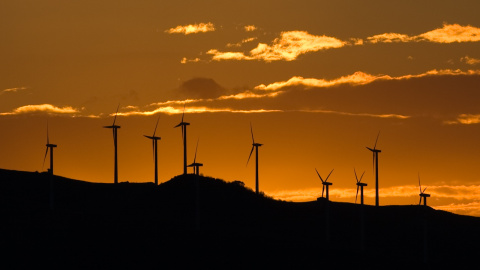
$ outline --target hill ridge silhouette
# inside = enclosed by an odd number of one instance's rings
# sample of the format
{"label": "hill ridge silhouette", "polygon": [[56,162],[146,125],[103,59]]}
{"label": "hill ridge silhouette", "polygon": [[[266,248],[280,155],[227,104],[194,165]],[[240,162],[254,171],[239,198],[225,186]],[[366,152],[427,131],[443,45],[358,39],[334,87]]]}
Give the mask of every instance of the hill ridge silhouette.
{"label": "hill ridge silhouette", "polygon": [[[458,266],[475,259],[478,252],[480,218],[459,215],[418,205],[400,206],[364,206],[365,250],[361,249],[360,227],[361,205],[350,203],[319,201],[297,203],[276,200],[243,186],[240,181],[229,182],[211,177],[189,175],[179,175],[157,186],[152,183],[135,183],[123,182],[116,184],[95,183],[54,176],[56,209],[52,214],[48,207],[48,174],[0,169],[1,231],[6,244],[11,247],[8,258],[19,258],[28,253],[32,260],[13,260],[12,265],[26,266],[51,263],[61,267],[78,268],[145,267],[178,264],[176,268],[199,266],[219,266],[229,268],[291,267],[300,268],[325,266],[382,269],[393,262],[391,269]],[[427,228],[428,259],[426,264],[423,251],[424,228]],[[330,225],[328,241],[325,232],[327,206]]]}

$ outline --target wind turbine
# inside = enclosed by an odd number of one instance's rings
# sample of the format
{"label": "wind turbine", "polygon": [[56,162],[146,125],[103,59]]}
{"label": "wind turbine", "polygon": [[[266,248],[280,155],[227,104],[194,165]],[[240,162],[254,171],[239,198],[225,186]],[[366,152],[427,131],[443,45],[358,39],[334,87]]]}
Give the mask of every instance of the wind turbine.
{"label": "wind turbine", "polygon": [[49,175],[50,195],[49,201],[50,203],[50,208],[53,212],[54,206],[54,197],[53,178],[54,173],[53,168],[53,149],[57,147],[57,145],[55,144],[51,144],[49,141],[49,135],[48,120],[47,122],[47,139],[46,150],[42,168],[45,164],[45,162],[49,149],[50,151],[50,164]]}
{"label": "wind turbine", "polygon": [[161,140],[161,137],[155,136],[155,135],[159,120],[159,118],[158,117],[154,132],[152,136],[143,135],[147,138],[152,140],[152,145],[154,156],[154,181],[155,185],[158,185],[158,168],[157,149],[157,144],[158,140]]}
{"label": "wind turbine", "polygon": [[259,189],[258,170],[258,147],[263,145],[264,144],[256,143],[255,142],[253,132],[252,124],[250,123],[251,128],[252,142],[252,148],[249,157],[247,161],[247,166],[255,147],[256,155],[256,194],[259,194]]}
{"label": "wind turbine", "polygon": [[47,123],[47,139],[46,150],[43,163],[43,167],[45,164],[46,158],[49,151],[50,151],[50,165],[49,172],[52,176],[53,174],[53,164],[54,166],[53,159],[53,148],[55,148],[58,146],[55,144],[51,144],[49,141],[49,134],[48,121]]}
{"label": "wind turbine", "polygon": [[196,157],[198,148],[198,144],[199,140],[197,140],[196,151],[195,150],[194,162],[187,166],[189,167],[193,167],[194,169],[194,173],[195,175],[199,175],[199,167],[203,166],[203,163],[197,163],[196,161]]}
{"label": "wind turbine", "polygon": [[357,188],[355,203],[357,202],[358,192],[360,188],[361,194],[361,205],[365,204],[364,203],[364,193],[363,191],[365,186],[367,186],[367,184],[366,183],[362,183],[361,181],[365,172],[365,170],[362,174],[360,178],[361,179],[358,179],[355,168],[354,167],[354,171],[357,183],[356,182]]}
{"label": "wind turbine", "polygon": [[121,127],[117,125],[115,125],[116,119],[118,113],[119,105],[117,107],[117,110],[115,114],[113,124],[110,126],[104,126],[104,128],[111,128],[113,132],[114,146],[114,183],[117,184],[118,182],[118,171],[117,152],[117,129]]}
{"label": "wind turbine", "polygon": [[329,200],[329,186],[333,184],[331,182],[327,182],[330,176],[334,169],[330,172],[326,179],[324,181],[323,179],[318,172],[316,168],[315,167],[315,172],[316,170],[317,174],[322,182],[323,187],[322,190],[322,197],[323,197],[325,189],[326,189],[326,199]]}
{"label": "wind turbine", "polygon": [[378,153],[380,153],[382,151],[376,148],[377,143],[380,132],[377,134],[377,137],[373,149],[368,147],[365,147],[369,150],[372,151],[373,155],[373,164],[375,171],[375,192],[376,196],[375,201],[375,206],[379,206],[379,199],[378,180]]}
{"label": "wind turbine", "polygon": [[183,174],[187,174],[187,139],[186,141],[187,135],[187,126],[191,124],[187,122],[184,122],[185,106],[184,104],[184,109],[182,115],[182,119],[180,123],[173,128],[181,127],[182,131],[183,144],[184,148],[184,166]]}
{"label": "wind turbine", "polygon": [[430,197],[430,194],[426,194],[425,191],[428,188],[424,188],[423,191],[421,185],[420,181],[420,177],[418,173],[419,184],[419,188],[420,192],[419,197],[420,195],[419,205],[421,205],[422,197],[424,201],[424,206],[427,206],[427,197]]}

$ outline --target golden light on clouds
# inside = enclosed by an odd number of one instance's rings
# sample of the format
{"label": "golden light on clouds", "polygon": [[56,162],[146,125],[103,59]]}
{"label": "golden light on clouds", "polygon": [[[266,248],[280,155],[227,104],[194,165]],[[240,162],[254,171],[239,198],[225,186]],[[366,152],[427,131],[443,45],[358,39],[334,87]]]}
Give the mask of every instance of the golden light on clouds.
{"label": "golden light on clouds", "polygon": [[118,115],[121,116],[136,116],[140,115],[147,116],[156,114],[160,113],[172,115],[172,114],[195,113],[217,113],[221,112],[236,113],[263,113],[278,112],[282,112],[282,110],[274,110],[260,109],[246,110],[227,108],[212,108],[204,106],[194,107],[185,107],[185,111],[183,107],[179,107],[165,106],[167,107],[162,107],[149,111],[144,111],[136,110],[128,112],[119,112]]}
{"label": "golden light on clouds", "polygon": [[461,61],[466,63],[470,65],[473,65],[480,64],[480,59],[472,58],[468,56],[466,56],[461,58]]}
{"label": "golden light on clouds", "polygon": [[166,32],[170,34],[186,34],[184,35],[192,34],[210,32],[215,30],[214,24],[210,22],[206,23],[194,24],[185,25],[185,26],[180,25],[173,28],[171,28],[165,31]]}
{"label": "golden light on clouds", "polygon": [[404,34],[394,33],[386,33],[372,36],[366,39],[371,43],[381,43],[404,42],[409,42],[428,41],[438,43],[470,42],[476,42],[480,41],[480,28],[474,27],[469,25],[465,26],[462,26],[458,24],[444,24],[442,28],[435,29],[419,35],[415,36],[409,36]]}
{"label": "golden light on clouds", "polygon": [[480,114],[460,114],[455,121],[446,121],[443,123],[448,124],[462,124],[466,125],[475,124],[479,124],[480,122]]}
{"label": "golden light on clouds", "polygon": [[246,55],[242,52],[222,52],[215,49],[210,50],[206,53],[213,55],[212,59],[217,61],[224,60],[262,60],[267,62],[283,60],[286,61],[293,61],[299,56],[306,53],[311,52],[334,48],[339,48],[345,46],[347,43],[338,39],[333,37],[312,35],[305,31],[287,31],[281,33],[279,38],[274,39],[271,45],[260,43],[253,49]]}
{"label": "golden light on clouds", "polygon": [[310,78],[304,78],[299,76],[295,76],[286,81],[276,82],[267,85],[263,84],[256,86],[255,89],[258,90],[275,91],[285,87],[301,85],[309,87],[332,87],[343,84],[358,85],[364,85],[379,80],[402,80],[414,78],[419,78],[429,76],[452,75],[450,76],[461,75],[480,75],[480,70],[470,70],[466,71],[458,70],[445,69],[443,70],[431,70],[424,73],[411,75],[412,74],[394,77],[387,75],[373,75],[362,72],[356,72],[353,74],[330,80]]}
{"label": "golden light on clouds", "polygon": [[15,88],[10,88],[2,90],[0,93],[0,94],[10,92],[15,92],[23,90],[25,90],[28,88],[24,87],[13,87]]}
{"label": "golden light on clouds", "polygon": [[257,30],[257,27],[253,25],[248,25],[244,27],[244,30],[248,32],[254,31]]}
{"label": "golden light on clouds", "polygon": [[0,115],[14,115],[41,112],[59,114],[74,114],[79,112],[79,110],[69,106],[63,107],[59,107],[49,104],[42,104],[38,105],[27,105],[19,107],[10,112],[8,112],[0,113]]}
{"label": "golden light on clouds", "polygon": [[418,36],[418,38],[422,38],[429,41],[434,42],[442,43],[465,42],[476,42],[480,41],[480,28],[474,27],[469,25],[465,26],[462,26],[458,24],[444,24],[442,28],[436,29],[425,33]]}

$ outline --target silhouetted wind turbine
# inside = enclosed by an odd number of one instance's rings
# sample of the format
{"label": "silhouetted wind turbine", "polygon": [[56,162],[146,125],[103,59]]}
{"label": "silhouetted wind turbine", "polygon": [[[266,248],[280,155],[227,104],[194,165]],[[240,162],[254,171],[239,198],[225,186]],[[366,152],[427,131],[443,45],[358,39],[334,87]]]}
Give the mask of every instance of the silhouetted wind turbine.
{"label": "silhouetted wind turbine", "polygon": [[199,167],[203,166],[203,163],[197,163],[196,160],[197,152],[198,148],[198,144],[199,140],[197,140],[196,151],[195,150],[194,162],[187,166],[189,167],[193,167],[194,169],[194,174],[199,175]]}
{"label": "silhouetted wind turbine", "polygon": [[184,109],[182,115],[182,119],[180,123],[173,128],[180,127],[181,127],[182,131],[183,144],[184,148],[184,172],[182,173],[187,174],[187,133],[187,126],[191,124],[190,123],[184,122],[185,106],[184,104]]}
{"label": "silhouetted wind turbine", "polygon": [[48,121],[47,123],[47,139],[46,150],[43,163],[43,167],[45,164],[46,158],[49,151],[50,151],[50,167],[49,172],[52,176],[53,174],[53,164],[54,166],[53,159],[53,148],[55,148],[58,146],[55,144],[50,144],[49,139],[49,134]]}
{"label": "silhouetted wind turbine", "polygon": [[118,171],[117,152],[117,129],[121,127],[117,125],[115,125],[116,119],[118,113],[119,105],[117,107],[117,110],[115,114],[113,124],[110,126],[104,126],[104,128],[111,128],[113,132],[114,148],[114,183],[117,184],[118,182]]}
{"label": "silhouetted wind turbine", "polygon": [[358,179],[355,168],[354,169],[354,173],[355,173],[357,189],[355,203],[357,202],[358,192],[360,188],[361,194],[361,205],[365,204],[364,203],[364,191],[363,193],[364,186],[368,186],[367,185],[366,183],[362,183],[361,181],[365,172],[365,170],[362,174],[360,178],[361,179]]}
{"label": "silhouetted wind turbine", "polygon": [[316,168],[315,167],[315,172],[316,170],[317,174],[322,182],[323,187],[322,190],[322,197],[323,197],[325,189],[326,189],[326,199],[329,200],[329,186],[333,184],[327,181],[334,169],[330,172],[326,179],[324,181],[323,179],[318,172]]}
{"label": "silhouetted wind turbine", "polygon": [[161,137],[155,136],[155,135],[159,120],[159,118],[158,117],[154,132],[152,136],[143,135],[147,138],[152,140],[152,145],[154,157],[154,181],[155,185],[158,185],[158,168],[157,149],[157,144],[158,140],[161,140]]}
{"label": "silhouetted wind turbine", "polygon": [[252,148],[249,157],[247,161],[247,166],[255,147],[256,155],[256,194],[259,194],[259,189],[258,170],[258,147],[263,145],[264,144],[256,143],[255,142],[253,132],[252,124],[250,123],[251,128],[252,142]]}
{"label": "silhouetted wind turbine", "polygon": [[428,188],[424,188],[423,191],[421,185],[420,181],[420,177],[418,173],[419,185],[420,192],[419,197],[420,195],[419,205],[421,205],[422,197],[424,200],[424,204],[426,207],[427,203],[427,197],[430,197],[430,194],[426,194],[425,191]]}
{"label": "silhouetted wind turbine", "polygon": [[53,148],[55,148],[58,146],[55,144],[51,144],[49,141],[49,135],[48,120],[47,122],[47,139],[46,150],[44,158],[43,165],[43,167],[49,150],[50,152],[50,160],[49,179],[49,183],[50,187],[49,198],[50,208],[53,212],[54,206],[54,196],[53,177],[54,173],[53,168]]}
{"label": "silhouetted wind turbine", "polygon": [[368,147],[365,147],[369,150],[372,151],[373,155],[373,164],[375,171],[375,183],[376,195],[375,202],[375,206],[379,206],[379,199],[378,180],[378,153],[382,151],[376,148],[377,143],[380,132],[377,135],[377,137],[373,149]]}

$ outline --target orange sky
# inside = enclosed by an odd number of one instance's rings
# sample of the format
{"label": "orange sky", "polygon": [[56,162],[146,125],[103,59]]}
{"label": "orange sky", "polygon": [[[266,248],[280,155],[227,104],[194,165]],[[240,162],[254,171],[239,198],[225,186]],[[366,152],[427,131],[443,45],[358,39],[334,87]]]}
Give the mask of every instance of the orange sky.
{"label": "orange sky", "polygon": [[409,1],[328,1],[244,1],[240,6],[223,1],[75,1],[1,1],[0,6],[0,29],[3,41],[0,45],[0,168],[32,171],[41,170],[45,151],[47,118],[50,126],[50,141],[59,145],[55,152],[55,173],[63,176],[98,182],[113,182],[113,144],[111,131],[101,128],[112,123],[115,110],[119,103],[119,180],[137,182],[153,181],[152,143],[142,135],[151,135],[159,116],[159,179],[163,182],[182,172],[182,151],[181,130],[172,128],[180,122],[184,103],[186,107],[185,120],[191,123],[188,129],[188,161],[193,162],[195,142],[199,139],[197,161],[204,163],[201,173],[229,181],[240,180],[254,189],[254,163],[246,164],[251,145],[250,122],[253,126],[256,140],[265,145],[260,148],[260,190],[276,198],[296,201],[313,200],[321,194],[321,185],[314,168],[324,175],[332,169],[330,195],[333,201],[354,202],[356,189],[353,168],[365,173],[367,204],[374,204],[374,181],[371,153],[365,147],[372,147],[377,133],[382,131],[378,142],[381,205],[418,203],[418,172],[430,195],[428,205],[458,213],[480,216],[480,173],[477,169],[480,131],[480,22],[478,1],[444,1],[434,4]]}

